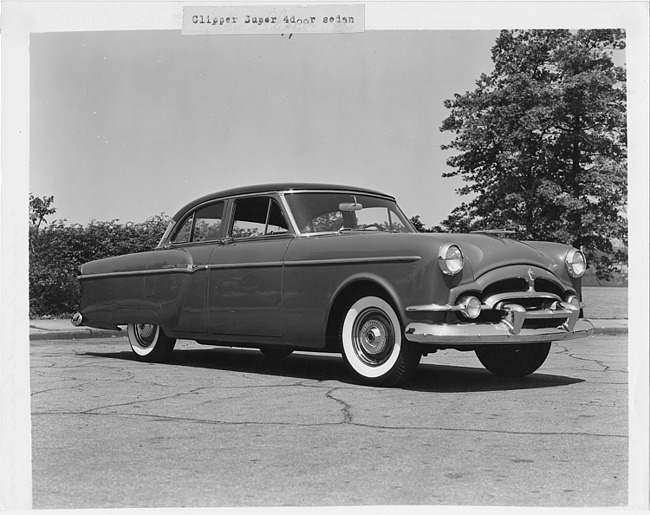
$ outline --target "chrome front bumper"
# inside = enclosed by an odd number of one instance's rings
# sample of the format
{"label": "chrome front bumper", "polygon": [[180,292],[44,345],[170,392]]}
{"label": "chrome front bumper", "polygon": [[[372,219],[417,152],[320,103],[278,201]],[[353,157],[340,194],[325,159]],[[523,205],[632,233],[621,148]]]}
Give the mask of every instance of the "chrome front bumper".
{"label": "chrome front bumper", "polygon": [[[555,303],[553,309],[540,309],[527,311],[524,307],[511,303],[502,305],[503,317],[499,323],[457,323],[451,324],[441,323],[413,322],[407,325],[405,335],[408,341],[425,344],[438,344],[455,346],[470,346],[484,344],[513,344],[558,341],[582,338],[592,335],[594,330],[593,325],[587,320],[579,318],[579,308],[563,302]],[[527,320],[557,320],[557,326],[530,328],[524,327]],[[417,311],[426,311],[425,306],[421,306]],[[416,311],[412,308],[407,311]]]}
{"label": "chrome front bumper", "polygon": [[590,336],[594,330],[593,325],[587,320],[578,320],[573,332],[561,328],[547,329],[522,329],[519,334],[512,334],[508,326],[502,323],[496,324],[440,324],[412,323],[407,326],[405,335],[409,341],[426,344],[441,344],[457,346],[470,346],[480,344],[505,344],[528,343],[557,341],[575,339]]}

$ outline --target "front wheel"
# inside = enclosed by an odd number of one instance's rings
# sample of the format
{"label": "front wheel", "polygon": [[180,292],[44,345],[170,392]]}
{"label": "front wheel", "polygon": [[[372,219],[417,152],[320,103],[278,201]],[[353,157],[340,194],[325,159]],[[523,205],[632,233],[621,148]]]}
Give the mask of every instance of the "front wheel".
{"label": "front wheel", "polygon": [[168,360],[176,343],[176,339],[167,336],[158,325],[150,324],[128,324],[128,337],[131,348],[140,360],[155,362],[160,362]]}
{"label": "front wheel", "polygon": [[533,373],[543,364],[549,354],[551,343],[536,343],[517,345],[498,345],[482,347],[475,350],[477,357],[487,370],[497,376],[516,377],[523,377]]}
{"label": "front wheel", "polygon": [[408,378],[418,365],[421,355],[418,349],[404,338],[401,323],[393,307],[385,299],[375,296],[360,297],[348,307],[340,327],[339,336],[345,361],[348,367],[363,383],[384,386],[394,386]]}

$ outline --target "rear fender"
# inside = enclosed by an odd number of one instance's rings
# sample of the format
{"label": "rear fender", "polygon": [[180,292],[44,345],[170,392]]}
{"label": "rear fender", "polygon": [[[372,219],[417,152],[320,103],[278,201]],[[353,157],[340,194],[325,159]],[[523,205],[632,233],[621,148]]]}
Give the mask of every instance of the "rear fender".
{"label": "rear fender", "polygon": [[174,328],[179,315],[193,268],[192,258],[189,253],[182,250],[159,250],[114,257],[91,262],[82,266],[79,278],[82,293],[80,304],[80,311],[84,318],[84,325],[93,327],[134,323],[154,323],[166,328]]}

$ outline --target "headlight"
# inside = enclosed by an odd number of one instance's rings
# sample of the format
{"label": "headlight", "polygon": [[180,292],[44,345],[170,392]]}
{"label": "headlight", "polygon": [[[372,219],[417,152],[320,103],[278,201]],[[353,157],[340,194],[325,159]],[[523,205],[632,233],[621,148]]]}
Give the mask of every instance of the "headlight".
{"label": "headlight", "polygon": [[586,260],[582,252],[576,249],[570,249],[567,254],[565,258],[565,262],[569,275],[574,278],[578,278],[582,276],[585,272],[587,267]]}
{"label": "headlight", "polygon": [[464,258],[460,248],[450,243],[445,243],[440,249],[438,257],[438,263],[441,270],[444,274],[452,276],[457,274],[463,269],[464,263]]}

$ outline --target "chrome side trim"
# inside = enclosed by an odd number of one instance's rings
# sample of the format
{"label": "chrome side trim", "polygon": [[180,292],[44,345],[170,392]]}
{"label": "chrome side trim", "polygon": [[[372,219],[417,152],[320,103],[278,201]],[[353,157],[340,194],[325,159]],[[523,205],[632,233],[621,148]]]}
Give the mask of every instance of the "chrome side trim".
{"label": "chrome side trim", "polygon": [[383,257],[344,258],[317,259],[303,260],[285,261],[284,266],[310,266],[333,265],[360,264],[385,263],[416,262],[420,260],[422,256],[387,256]]}
{"label": "chrome side trim", "polygon": [[286,266],[311,266],[334,265],[357,264],[413,262],[421,259],[421,256],[388,256],[386,257],[344,258],[340,258],[309,260],[260,262],[227,264],[195,265],[185,265],[159,269],[101,273],[78,276],[78,280],[96,279],[112,277],[124,277],[142,275],[150,275],[172,273],[193,273],[200,270],[217,269],[237,269],[260,268],[272,268]]}
{"label": "chrome side trim", "polygon": [[78,280],[99,279],[114,277],[124,277],[142,275],[150,275],[174,273],[191,273],[204,267],[188,265],[193,267],[191,268],[171,268],[147,270],[140,270],[117,272],[112,272],[82,275],[77,277]]}
{"label": "chrome side trim", "polygon": [[264,268],[283,267],[283,261],[274,261],[272,262],[258,262],[248,263],[226,264],[212,264],[204,267],[211,270],[214,269],[229,269]]}

